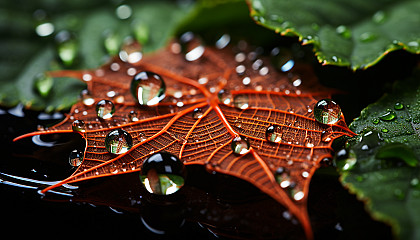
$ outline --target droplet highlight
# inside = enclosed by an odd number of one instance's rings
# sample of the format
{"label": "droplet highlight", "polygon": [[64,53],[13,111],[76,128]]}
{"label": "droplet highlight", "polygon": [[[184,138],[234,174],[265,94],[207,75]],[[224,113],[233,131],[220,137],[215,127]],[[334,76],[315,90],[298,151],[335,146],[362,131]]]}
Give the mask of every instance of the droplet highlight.
{"label": "droplet highlight", "polygon": [[248,96],[243,94],[238,94],[240,95],[235,95],[233,101],[234,106],[240,109],[247,109],[249,106],[249,100]]}
{"label": "droplet highlight", "polygon": [[231,148],[234,153],[239,155],[243,155],[249,152],[250,150],[250,144],[247,138],[239,136],[238,136],[233,139],[231,144]]}
{"label": "droplet highlight", "polygon": [[280,126],[276,125],[270,125],[266,130],[266,140],[270,142],[278,143],[281,142],[282,138],[283,132]]}
{"label": "droplet highlight", "polygon": [[75,132],[85,132],[86,130],[86,126],[84,121],[82,120],[75,120],[74,122],[73,120],[72,126],[72,130]]}
{"label": "droplet highlight", "polygon": [[73,167],[77,167],[81,165],[83,161],[84,156],[83,152],[80,151],[76,149],[71,152],[70,151],[69,158],[69,164]]}

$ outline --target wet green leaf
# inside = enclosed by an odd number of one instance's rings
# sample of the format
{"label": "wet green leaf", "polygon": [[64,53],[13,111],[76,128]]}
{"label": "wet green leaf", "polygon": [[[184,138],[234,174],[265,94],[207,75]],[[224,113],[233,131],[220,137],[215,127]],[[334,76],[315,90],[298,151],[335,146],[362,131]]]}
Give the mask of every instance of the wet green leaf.
{"label": "wet green leaf", "polygon": [[258,23],[283,35],[290,36],[297,36],[305,44],[312,44],[319,61],[325,64],[351,67],[353,69],[363,69],[373,65],[390,52],[399,49],[403,49],[412,53],[420,53],[420,32],[415,30],[420,24],[420,18],[418,14],[420,10],[420,2],[415,0],[394,1],[386,0],[373,1],[355,0],[344,0],[340,1],[332,0],[319,0],[313,1],[299,0],[295,1],[279,0],[249,0],[252,16]]}
{"label": "wet green leaf", "polygon": [[[420,76],[418,72],[409,79],[397,82],[391,93],[387,94],[375,103],[370,105],[361,112],[361,116],[354,121],[349,128],[360,135],[349,141],[348,155],[347,159],[337,160],[337,165],[341,175],[341,182],[366,203],[367,209],[375,219],[386,222],[391,225],[396,236],[400,239],[418,239],[420,235],[420,169],[419,165],[420,155],[420,101]],[[380,117],[389,112],[393,113],[394,117]],[[353,163],[351,167],[346,167],[348,162]]]}

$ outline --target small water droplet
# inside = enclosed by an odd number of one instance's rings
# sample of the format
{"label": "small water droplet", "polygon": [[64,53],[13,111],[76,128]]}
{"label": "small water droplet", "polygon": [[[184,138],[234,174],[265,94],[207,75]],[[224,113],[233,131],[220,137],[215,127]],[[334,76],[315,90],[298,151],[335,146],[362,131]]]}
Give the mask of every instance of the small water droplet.
{"label": "small water droplet", "polygon": [[216,44],[216,48],[221,49],[225,48],[229,43],[231,39],[231,38],[229,34],[224,34],[216,41],[215,46]]}
{"label": "small water droplet", "polygon": [[35,32],[36,32],[38,36],[45,37],[50,35],[54,32],[55,28],[53,24],[49,22],[42,22],[44,23],[40,23],[37,27],[36,25]]}
{"label": "small water droplet", "polygon": [[145,141],[147,139],[145,134],[141,132],[138,134],[138,140],[141,142]]}
{"label": "small water droplet", "polygon": [[199,119],[203,117],[203,112],[201,108],[196,108],[193,110],[192,117],[195,119]]}
{"label": "small water droplet", "polygon": [[230,92],[231,91],[228,91],[223,89],[219,91],[218,96],[219,100],[223,103],[227,105],[229,105],[230,104],[232,100],[232,96]]}
{"label": "small water droplet", "polygon": [[386,14],[382,11],[378,11],[373,15],[372,19],[374,22],[380,24],[385,22],[386,18]]}
{"label": "small water droplet", "polygon": [[376,125],[377,124],[378,124],[380,120],[378,118],[374,118],[373,120],[372,118],[372,123]]}
{"label": "small water droplet", "polygon": [[379,115],[379,119],[380,119],[384,121],[391,121],[395,119],[396,117],[396,113],[393,111],[389,109],[388,110],[388,111],[380,116]]}
{"label": "small water droplet", "polygon": [[305,141],[304,139],[305,146],[310,148],[314,147],[314,142],[312,137],[310,136],[306,136]]}
{"label": "small water droplet", "polygon": [[251,83],[251,79],[249,77],[245,77],[244,79],[243,77],[242,84],[246,86],[250,84]]}
{"label": "small water droplet", "polygon": [[205,50],[204,46],[200,45],[194,48],[190,51],[185,54],[185,59],[188,61],[193,61],[197,60],[203,55]]}
{"label": "small water droplet", "polygon": [[76,59],[78,55],[78,49],[79,47],[75,37],[74,34],[64,30],[65,31],[60,31],[55,37],[57,53],[59,58],[65,66],[72,66],[75,62]]}
{"label": "small water droplet", "polygon": [[240,95],[235,95],[233,101],[234,106],[240,109],[247,109],[249,106],[249,100],[248,96],[243,94],[238,94]]}
{"label": "small water droplet", "polygon": [[107,100],[102,100],[97,103],[96,108],[97,116],[101,119],[110,119],[113,115],[115,111],[115,107],[113,103],[111,101]]}
{"label": "small water droplet", "polygon": [[394,109],[398,110],[402,110],[404,107],[405,106],[401,103],[397,102],[396,104],[395,102]]}
{"label": "small water droplet", "polygon": [[233,139],[231,144],[231,148],[234,153],[239,155],[243,155],[249,152],[250,150],[250,144],[247,138],[239,136],[238,136]]}
{"label": "small water droplet", "polygon": [[133,143],[131,135],[127,132],[123,130],[119,129],[110,132],[106,135],[105,140],[105,146],[107,150],[109,153],[118,154],[122,154],[130,150],[133,145]]}
{"label": "small water droplet", "polygon": [[342,36],[343,37],[347,39],[351,38],[351,30],[347,27],[343,25],[341,25],[336,28],[336,32]]}
{"label": "small water droplet", "polygon": [[314,116],[317,121],[323,124],[334,124],[340,119],[341,115],[341,109],[337,103],[330,99],[323,99],[319,101],[318,102],[314,108]]}
{"label": "small water droplet", "polygon": [[139,62],[142,58],[143,56],[141,50],[141,45],[136,41],[132,38],[127,38],[124,42],[119,53],[119,57],[122,61],[130,63],[135,63]]}
{"label": "small water droplet", "polygon": [[271,60],[274,67],[282,72],[287,72],[291,70],[292,70],[295,65],[295,61],[294,61],[292,53],[290,50],[282,48],[274,48],[271,52]]}
{"label": "small water droplet", "polygon": [[239,52],[241,53],[236,54],[235,57],[235,61],[239,63],[243,62],[244,60],[245,62],[246,57],[245,53]]}
{"label": "small water droplet", "polygon": [[76,132],[84,132],[86,131],[86,127],[84,121],[82,120],[75,120],[74,122],[73,120],[72,126],[72,130]]}
{"label": "small water droplet", "polygon": [[305,178],[309,177],[309,172],[305,171],[303,171],[301,175],[302,175],[303,178]]}
{"label": "small water droplet", "polygon": [[144,105],[151,106],[158,104],[163,98],[164,100],[166,87],[164,82],[162,78],[157,74],[150,72],[141,72],[136,74],[133,79],[131,83],[131,92],[133,96],[137,99],[140,105]]}
{"label": "small water droplet", "polygon": [[112,56],[117,55],[120,49],[121,44],[122,46],[122,41],[121,36],[117,34],[112,31],[108,30],[107,30],[103,32],[104,46],[108,54]]}
{"label": "small water droplet", "polygon": [[384,133],[387,133],[388,131],[388,129],[384,128],[380,130]]}
{"label": "small water droplet", "polygon": [[54,79],[50,76],[44,73],[40,73],[35,76],[33,84],[34,84],[34,88],[36,89],[40,96],[45,97],[47,97],[50,93],[53,87],[54,81]]}
{"label": "small water droplet", "polygon": [[128,118],[133,122],[140,120],[138,118],[138,114],[137,112],[133,110],[134,111],[130,111],[129,115],[128,113]]}
{"label": "small water droplet", "polygon": [[321,134],[321,141],[325,142],[326,143],[331,142],[332,138],[332,134],[330,130],[325,130],[327,131],[323,131]]}
{"label": "small water droplet", "polygon": [[378,36],[374,33],[370,32],[366,32],[362,33],[359,37],[359,40],[362,42],[370,42],[376,39],[377,37]]}
{"label": "small water droplet", "polygon": [[282,138],[283,132],[280,126],[276,125],[270,125],[266,130],[266,137],[267,141],[274,142],[276,143],[281,142]]}
{"label": "small water droplet", "polygon": [[247,68],[243,65],[238,65],[235,69],[236,73],[239,75],[243,75],[245,73],[246,69]]}
{"label": "small water droplet", "polygon": [[299,201],[303,199],[305,195],[303,191],[296,191],[298,192],[294,193],[293,198],[294,200]]}
{"label": "small water droplet", "polygon": [[81,165],[82,164],[84,155],[83,152],[80,151],[76,149],[71,152],[70,151],[69,160],[69,164],[74,167],[77,167]]}
{"label": "small water droplet", "polygon": [[186,169],[184,165],[176,156],[166,152],[159,152],[150,156],[142,165],[140,177],[141,181],[147,190],[151,193],[161,195],[169,195],[174,193],[181,189],[184,184],[186,175]]}

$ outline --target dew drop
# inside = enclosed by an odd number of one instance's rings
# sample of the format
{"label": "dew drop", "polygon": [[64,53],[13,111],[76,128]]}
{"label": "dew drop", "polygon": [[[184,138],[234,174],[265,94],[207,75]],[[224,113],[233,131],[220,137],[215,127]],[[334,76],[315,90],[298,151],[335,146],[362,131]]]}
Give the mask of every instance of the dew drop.
{"label": "dew drop", "polygon": [[49,22],[45,22],[40,24],[35,28],[35,32],[36,32],[38,36],[45,37],[50,35],[54,32],[55,28],[53,24]]}
{"label": "dew drop", "polygon": [[325,132],[324,130],[321,134],[321,141],[326,143],[331,142],[332,138],[332,134],[331,131],[327,130]]}
{"label": "dew drop", "polygon": [[104,46],[108,54],[112,56],[117,55],[120,49],[120,48],[122,41],[121,37],[117,34],[111,31],[107,30],[108,31],[105,31],[103,35],[104,37]]}
{"label": "dew drop", "polygon": [[295,193],[294,192],[293,198],[294,200],[299,201],[303,199],[305,194],[304,193],[303,191],[299,191]]}
{"label": "dew drop", "polygon": [[380,120],[378,118],[374,118],[373,120],[372,118],[372,123],[374,124],[378,124]]}
{"label": "dew drop", "polygon": [[291,51],[288,50],[283,48],[277,48],[279,47],[275,48],[271,51],[271,60],[274,67],[282,72],[287,72],[293,69],[295,62],[292,55]]}
{"label": "dew drop", "polygon": [[251,83],[251,79],[249,77],[245,77],[244,79],[243,77],[242,84],[246,86],[250,84]]}
{"label": "dew drop", "polygon": [[59,58],[65,66],[71,66],[74,64],[78,54],[78,43],[74,35],[67,31],[60,31],[55,37],[57,53]]}
{"label": "dew drop", "polygon": [[131,38],[126,39],[123,44],[119,53],[119,57],[122,61],[130,63],[135,63],[139,62],[142,58],[143,56],[141,50],[141,46],[138,42]]}
{"label": "dew drop", "polygon": [[140,105],[144,105],[151,106],[158,104],[165,96],[165,92],[166,88],[165,84],[163,80],[159,75],[152,72],[148,72],[144,71],[146,72],[141,72],[135,75],[131,83],[131,92],[133,96],[137,99]]}
{"label": "dew drop", "polygon": [[205,50],[204,46],[198,45],[200,46],[198,46],[194,48],[190,51],[185,54],[185,59],[188,61],[193,61],[197,60],[203,55]]}
{"label": "dew drop", "polygon": [[359,37],[359,40],[362,42],[370,42],[376,39],[377,37],[378,36],[374,33],[370,32],[366,32],[362,33]]}
{"label": "dew drop", "polygon": [[398,110],[402,110],[404,107],[405,106],[401,103],[397,102],[396,104],[395,102],[394,109]]}
{"label": "dew drop", "polygon": [[215,46],[216,44],[216,48],[221,49],[225,48],[229,43],[231,40],[231,38],[229,34],[224,34],[216,41]]}
{"label": "dew drop", "polygon": [[132,10],[130,6],[125,4],[123,4],[116,8],[115,13],[119,19],[123,19],[121,20],[128,19],[132,14]]}
{"label": "dew drop", "polygon": [[73,120],[72,126],[72,130],[75,132],[84,132],[86,131],[86,127],[84,121],[82,120],[75,120],[74,122]]}
{"label": "dew drop", "polygon": [[140,179],[147,191],[153,194],[162,195],[168,195],[172,194],[176,192],[182,188],[184,184],[186,175],[186,169],[184,165],[176,156],[166,152],[159,152],[152,155],[146,160],[144,162],[141,169]]}
{"label": "dew drop", "polygon": [[107,150],[109,153],[118,154],[122,154],[130,150],[133,145],[133,143],[131,135],[127,132],[123,130],[119,129],[110,132],[106,135],[105,140],[105,146]]}
{"label": "dew drop", "polygon": [[230,104],[232,100],[232,96],[230,92],[231,91],[228,91],[223,89],[219,91],[218,96],[219,100],[223,103],[227,105],[229,105]]}
{"label": "dew drop", "polygon": [[47,97],[50,93],[53,87],[54,81],[54,79],[50,76],[44,73],[40,73],[35,76],[33,84],[34,84],[34,87],[40,96],[45,97]]}
{"label": "dew drop", "polygon": [[336,28],[336,32],[342,36],[342,37],[347,39],[351,38],[351,30],[347,27],[343,25],[341,25]]}
{"label": "dew drop", "polygon": [[388,111],[380,116],[379,115],[379,119],[380,119],[384,121],[391,121],[395,119],[396,117],[396,113],[393,111],[389,109],[388,110]]}
{"label": "dew drop", "polygon": [[247,138],[239,136],[238,136],[233,139],[231,144],[231,148],[234,153],[239,155],[243,155],[249,152],[250,150],[250,144]]}
{"label": "dew drop", "polygon": [[102,100],[97,103],[96,108],[97,116],[101,119],[110,119],[113,115],[115,111],[115,107],[113,103],[111,101],[107,100]]}
{"label": "dew drop", "polygon": [[81,165],[83,161],[84,156],[83,152],[80,151],[76,149],[71,152],[70,151],[69,160],[69,164],[73,167],[77,167]]}
{"label": "dew drop", "polygon": [[334,124],[340,119],[341,115],[341,109],[338,104],[333,101],[334,100],[327,99],[323,99],[319,101],[318,101],[314,108],[314,116],[317,121],[323,124]]}
{"label": "dew drop", "polygon": [[140,120],[138,118],[138,114],[137,112],[133,110],[134,111],[130,111],[129,115],[128,113],[128,118],[133,122]]}
{"label": "dew drop", "polygon": [[310,148],[314,147],[314,142],[312,137],[308,136],[307,136],[304,141],[305,146]]}
{"label": "dew drop", "polygon": [[203,117],[203,112],[201,108],[196,108],[193,110],[192,117],[195,119],[199,119]]}
{"label": "dew drop", "polygon": [[283,132],[280,126],[276,125],[270,125],[266,130],[266,137],[267,141],[274,142],[276,143],[281,142],[282,138]]}
{"label": "dew drop", "polygon": [[247,95],[239,94],[240,95],[235,95],[233,101],[234,106],[240,109],[247,109],[249,106],[249,99]]}

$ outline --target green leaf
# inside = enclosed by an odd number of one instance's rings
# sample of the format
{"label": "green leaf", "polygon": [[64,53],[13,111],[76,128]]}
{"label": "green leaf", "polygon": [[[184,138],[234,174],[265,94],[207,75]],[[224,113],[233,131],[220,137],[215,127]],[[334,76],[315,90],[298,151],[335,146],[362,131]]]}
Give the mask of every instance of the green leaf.
{"label": "green leaf", "polygon": [[420,25],[420,2],[416,0],[393,1],[389,0],[366,1],[362,0],[315,0],[311,1],[303,0],[288,1],[284,0],[250,0],[251,15],[258,23],[283,35],[299,37],[303,44],[312,44],[318,60],[324,64],[328,64],[351,67],[353,69],[363,69],[373,65],[390,52],[400,48],[412,53],[420,54],[420,32],[416,30]]}
{"label": "green leaf", "polygon": [[[86,86],[82,82],[69,78],[52,80],[48,78],[41,80],[37,76],[51,70],[70,69],[84,69],[95,68],[103,64],[110,59],[110,55],[118,54],[121,46],[128,37],[136,38],[142,45],[142,52],[150,52],[164,46],[175,33],[177,27],[192,9],[192,5],[179,5],[166,1],[154,1],[146,2],[128,1],[124,4],[118,5],[113,1],[74,1],[68,2],[60,1],[56,3],[46,0],[38,0],[21,7],[16,4],[0,3],[0,32],[2,36],[0,40],[0,92],[0,105],[10,107],[22,102],[26,108],[37,110],[56,111],[70,108],[76,102],[80,92]],[[46,23],[53,27],[51,34],[37,36],[38,26]]]}
{"label": "green leaf", "polygon": [[340,181],[362,200],[366,202],[367,209],[375,219],[386,222],[391,225],[396,236],[400,239],[419,239],[420,235],[420,169],[419,165],[420,155],[420,75],[418,71],[414,76],[406,80],[397,82],[391,93],[387,94],[375,103],[370,105],[361,112],[361,116],[349,126],[354,132],[359,133],[359,137],[349,140],[347,158],[337,160],[337,165],[341,175]]}

